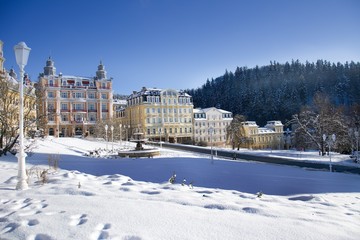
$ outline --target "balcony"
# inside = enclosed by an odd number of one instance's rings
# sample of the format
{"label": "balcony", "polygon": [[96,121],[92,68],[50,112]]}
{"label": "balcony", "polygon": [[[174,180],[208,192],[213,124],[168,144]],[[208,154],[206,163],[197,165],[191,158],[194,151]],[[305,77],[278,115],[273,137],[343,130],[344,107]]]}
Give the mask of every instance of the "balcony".
{"label": "balcony", "polygon": [[61,112],[66,112],[64,113],[69,112],[71,111],[68,109],[61,109]]}
{"label": "balcony", "polygon": [[97,112],[97,110],[95,109],[88,109],[88,112]]}
{"label": "balcony", "polygon": [[86,109],[73,109],[72,112],[86,112]]}
{"label": "balcony", "polygon": [[102,109],[102,112],[108,112],[108,109]]}
{"label": "balcony", "polygon": [[57,84],[45,84],[46,87],[52,87],[56,88],[60,86]]}

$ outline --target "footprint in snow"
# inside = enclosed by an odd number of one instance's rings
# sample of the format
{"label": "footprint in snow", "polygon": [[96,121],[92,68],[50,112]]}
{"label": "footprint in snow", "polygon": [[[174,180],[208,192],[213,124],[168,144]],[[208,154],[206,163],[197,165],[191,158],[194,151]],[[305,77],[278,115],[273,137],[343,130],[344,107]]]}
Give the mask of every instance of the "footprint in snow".
{"label": "footprint in snow", "polygon": [[71,226],[76,226],[81,225],[87,222],[88,221],[87,216],[86,214],[81,214],[83,215],[77,214],[79,215],[74,215],[70,216],[70,220],[71,220],[69,224]]}
{"label": "footprint in snow", "polygon": [[108,231],[111,227],[111,224],[107,223],[108,224],[99,224],[95,227],[95,231],[91,234],[90,239],[93,240],[99,240],[110,239],[110,236]]}

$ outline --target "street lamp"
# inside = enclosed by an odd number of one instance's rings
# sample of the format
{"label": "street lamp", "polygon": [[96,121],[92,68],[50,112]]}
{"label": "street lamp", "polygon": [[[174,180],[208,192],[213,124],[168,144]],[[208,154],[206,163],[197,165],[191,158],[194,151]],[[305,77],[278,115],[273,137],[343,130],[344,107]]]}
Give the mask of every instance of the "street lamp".
{"label": "street lamp", "polygon": [[107,140],[108,142],[107,135],[108,126],[106,123],[105,127],[105,131],[106,139],[105,137],[106,145],[106,151],[108,151],[108,147]]}
{"label": "street lamp", "polygon": [[358,149],[359,143],[358,145],[359,133],[358,131],[354,131],[356,132],[354,133],[356,138],[356,162],[359,162],[358,153],[359,152]]}
{"label": "street lamp", "polygon": [[[336,139],[336,135],[334,134],[332,134],[331,139],[328,139],[327,144],[328,142],[329,150],[329,161],[330,159],[329,168],[330,172],[332,172],[332,168],[331,155],[331,146],[334,142],[335,144]],[[323,134],[323,139],[325,143],[327,138],[326,134]]]}
{"label": "street lamp", "polygon": [[113,140],[113,136],[114,126],[110,126],[112,127],[110,128],[112,133],[112,153],[114,151],[114,147],[113,142],[114,144]]}
{"label": "street lamp", "polygon": [[119,136],[120,140],[120,148],[122,144],[122,124],[119,124],[120,134],[120,138]]}
{"label": "street lamp", "polygon": [[161,133],[162,129],[160,127],[159,129],[160,143],[160,148],[162,148],[161,135]]}
{"label": "street lamp", "polygon": [[26,181],[27,177],[25,167],[25,159],[27,155],[24,150],[24,118],[23,120],[24,110],[23,82],[24,74],[24,68],[27,64],[28,59],[31,48],[27,47],[27,45],[23,42],[19,42],[14,48],[16,60],[20,70],[19,89],[20,100],[19,127],[19,140],[20,148],[17,154],[18,162],[18,182],[16,186],[16,190],[23,190],[28,189],[28,185]]}
{"label": "street lamp", "polygon": [[127,138],[127,142],[129,138],[130,126],[129,124],[128,127]]}
{"label": "street lamp", "polygon": [[213,131],[214,130],[211,126],[211,128],[209,128],[210,135],[211,147],[211,159],[213,159],[213,146],[212,139],[213,141],[212,137]]}

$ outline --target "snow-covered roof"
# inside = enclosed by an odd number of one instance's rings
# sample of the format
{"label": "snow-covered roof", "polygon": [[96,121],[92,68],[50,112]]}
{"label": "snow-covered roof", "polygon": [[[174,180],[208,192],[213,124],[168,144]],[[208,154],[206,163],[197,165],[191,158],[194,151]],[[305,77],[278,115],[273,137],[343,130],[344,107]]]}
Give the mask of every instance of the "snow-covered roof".
{"label": "snow-covered roof", "polygon": [[203,111],[206,112],[213,110],[217,111],[221,113],[230,113],[231,115],[231,112],[221,109],[215,107],[212,107],[208,108],[204,108]]}
{"label": "snow-covered roof", "polygon": [[113,104],[123,105],[127,105],[127,100],[119,99],[113,99]]}
{"label": "snow-covered roof", "polygon": [[271,129],[264,127],[260,127],[262,128],[258,128],[258,133],[260,134],[271,133],[275,133],[275,131]]}
{"label": "snow-covered roof", "polygon": [[133,93],[127,98],[130,99],[141,96],[147,96],[147,95],[151,96],[170,95],[174,95],[174,96],[178,95],[188,97],[192,97],[184,91],[182,90],[167,89],[151,88],[144,87],[139,91],[133,91]]}
{"label": "snow-covered roof", "polygon": [[243,125],[250,126],[258,127],[258,126],[255,121],[246,121],[242,123]]}
{"label": "snow-covered roof", "polygon": [[280,121],[274,120],[276,121],[272,120],[274,121],[267,121],[267,125],[279,126],[283,126],[282,122]]}

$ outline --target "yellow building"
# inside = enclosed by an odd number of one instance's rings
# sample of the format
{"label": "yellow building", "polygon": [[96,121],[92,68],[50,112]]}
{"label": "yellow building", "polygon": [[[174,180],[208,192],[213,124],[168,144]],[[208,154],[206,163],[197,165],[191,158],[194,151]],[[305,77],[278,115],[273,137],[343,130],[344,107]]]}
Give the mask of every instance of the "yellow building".
{"label": "yellow building", "polygon": [[18,130],[19,120],[19,82],[24,82],[24,89],[23,87],[24,94],[24,131],[25,137],[30,130],[36,130],[36,98],[34,85],[32,84],[27,75],[25,75],[23,80],[17,80],[17,76],[14,70],[12,68],[8,73],[4,67],[5,58],[3,52],[3,43],[0,39],[0,86],[1,84],[0,93],[0,113],[3,117],[6,116],[0,123],[0,128],[6,127],[6,131],[12,136],[15,129]]}
{"label": "yellow building", "polygon": [[107,120],[113,118],[113,106],[112,79],[107,79],[105,69],[101,61],[96,72],[96,77],[67,76],[60,74],[56,75],[56,69],[53,61],[49,57],[44,68],[44,73],[39,76],[39,83],[44,92],[43,97],[43,104],[39,109],[41,113],[47,117],[45,129],[45,135],[60,137],[73,136],[83,136],[92,135],[95,129],[95,125],[97,121]]}
{"label": "yellow building", "polygon": [[171,142],[188,143],[192,143],[193,131],[193,105],[191,96],[183,91],[168,89],[147,88],[143,87],[139,92],[135,91],[127,98],[127,107],[118,115],[122,117],[122,124],[126,129],[127,127],[128,137],[132,137],[132,134],[139,131],[144,133],[144,137],[153,140],[159,140]]}
{"label": "yellow building", "polygon": [[282,149],[284,141],[283,134],[284,134],[283,129],[283,124],[279,121],[268,121],[264,127],[260,127],[253,121],[247,121],[242,123],[242,125],[246,138],[251,139],[248,142],[249,145],[245,147],[256,149]]}

